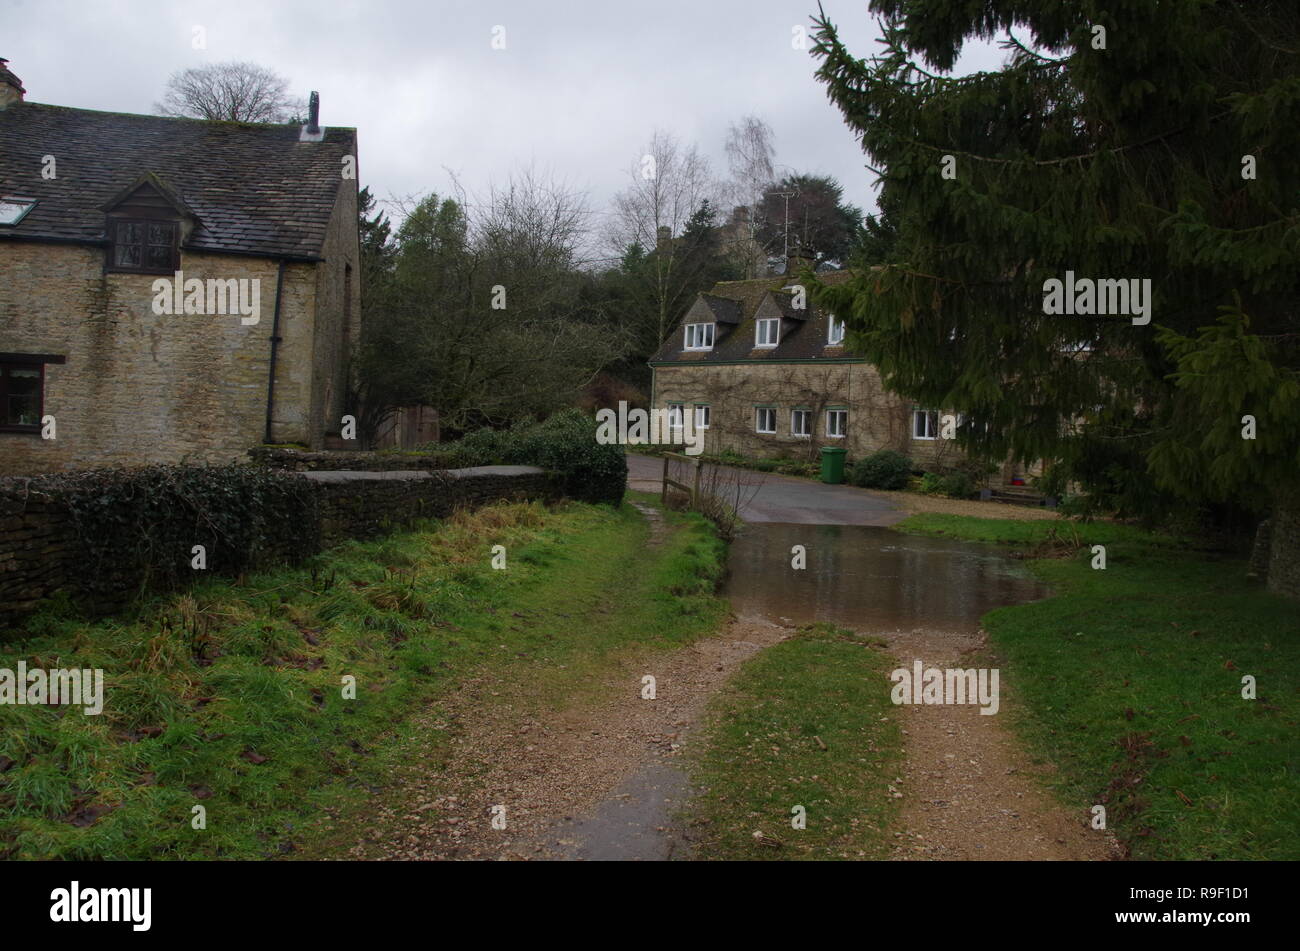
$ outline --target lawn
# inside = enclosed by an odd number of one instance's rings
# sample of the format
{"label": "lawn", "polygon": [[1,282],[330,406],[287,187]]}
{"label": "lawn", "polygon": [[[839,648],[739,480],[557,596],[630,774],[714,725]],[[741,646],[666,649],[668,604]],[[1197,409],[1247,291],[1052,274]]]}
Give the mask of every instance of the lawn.
{"label": "lawn", "polygon": [[[1245,561],[1195,550],[1186,540],[1145,533],[1131,527],[1100,522],[1075,526],[1085,547],[1068,557],[1033,560],[1028,564],[1057,594],[1043,601],[995,610],[982,619],[1017,702],[1011,719],[1034,754],[1056,765],[1058,792],[1066,803],[1106,806],[1107,825],[1138,859],[1297,859],[1300,849],[1300,606],[1247,581]],[[897,526],[900,530],[1033,547],[1058,523],[1024,522],[918,514]],[[1106,569],[1093,569],[1093,544],[1106,545]],[[1243,677],[1255,678],[1256,699],[1243,699]]]}
{"label": "lawn", "polygon": [[[524,662],[581,671],[609,651],[633,644],[670,646],[713,632],[722,609],[712,593],[723,566],[724,547],[698,516],[669,514],[674,530],[659,547],[647,548],[648,525],[631,506],[513,504],[492,506],[377,541],[342,545],[303,567],[201,585],[188,592],[148,601],[133,615],[87,622],[58,605],[28,622],[28,639],[0,647],[0,667],[103,668],[106,706],[97,717],[69,707],[0,706],[0,857],[33,859],[258,858],[288,853],[325,807],[364,797],[381,776],[385,750],[397,745],[409,714],[478,670]],[[506,569],[492,568],[492,545],[506,547]],[[356,678],[355,699],[344,698],[344,677]],[[196,829],[195,806],[203,806],[206,828]]]}
{"label": "lawn", "polygon": [[[891,840],[889,827],[898,810],[890,788],[901,753],[899,728],[888,692],[879,688],[893,662],[880,645],[826,625],[811,626],[750,659],[711,704],[702,742],[693,754],[692,781],[702,790],[684,812],[697,859],[878,859],[886,857]],[[793,828],[796,805],[804,807],[804,829]]]}

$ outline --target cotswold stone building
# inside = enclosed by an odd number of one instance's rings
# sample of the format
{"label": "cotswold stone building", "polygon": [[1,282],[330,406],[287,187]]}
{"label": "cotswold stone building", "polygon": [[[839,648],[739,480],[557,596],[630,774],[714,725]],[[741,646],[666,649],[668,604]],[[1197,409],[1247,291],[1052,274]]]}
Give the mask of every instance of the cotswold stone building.
{"label": "cotswold stone building", "polygon": [[[814,305],[791,278],[778,276],[716,284],[709,292],[700,294],[675,331],[649,362],[653,370],[652,405],[674,415],[692,413],[697,426],[704,428],[704,452],[713,453],[728,449],[753,457],[812,459],[823,445],[843,447],[851,460],[885,448],[899,450],[921,468],[940,467],[960,459],[954,441],[941,439],[941,413],[937,408],[917,406],[886,390],[875,367],[844,349],[844,324]],[[823,283],[838,284],[850,278],[848,270],[818,274]],[[796,273],[800,262],[792,258],[786,273]]]}
{"label": "cotswold stone building", "polygon": [[21,83],[0,59],[0,476],[125,463],[230,461],[262,442],[299,443],[318,449],[341,428],[351,352],[359,334],[359,261],[355,129],[319,128],[315,95],[309,125],[256,125],[97,112],[26,101]]}

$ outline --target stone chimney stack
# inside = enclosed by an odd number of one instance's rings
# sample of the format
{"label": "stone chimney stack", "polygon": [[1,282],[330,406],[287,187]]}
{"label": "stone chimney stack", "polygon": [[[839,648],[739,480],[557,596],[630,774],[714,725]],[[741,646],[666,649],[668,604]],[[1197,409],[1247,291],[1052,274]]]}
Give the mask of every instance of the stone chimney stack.
{"label": "stone chimney stack", "polygon": [[785,276],[795,277],[804,268],[812,268],[814,264],[813,259],[805,253],[797,240],[792,239],[786,259]]}
{"label": "stone chimney stack", "polygon": [[18,77],[8,70],[6,59],[0,57],[0,110],[7,108],[11,103],[23,101],[26,91]]}
{"label": "stone chimney stack", "polygon": [[319,111],[320,103],[318,91],[311,91],[309,99],[309,107],[306,125],[301,126],[299,142],[318,142],[323,141],[324,131],[319,123]]}
{"label": "stone chimney stack", "polygon": [[672,240],[672,231],[671,227],[665,225],[661,225],[657,228],[656,241],[656,251],[660,253],[667,253],[670,248]]}

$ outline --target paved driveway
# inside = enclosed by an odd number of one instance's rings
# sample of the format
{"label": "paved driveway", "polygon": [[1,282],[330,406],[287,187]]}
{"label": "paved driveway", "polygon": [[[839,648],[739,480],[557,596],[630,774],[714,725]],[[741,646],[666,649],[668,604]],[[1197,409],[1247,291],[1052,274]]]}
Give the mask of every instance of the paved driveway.
{"label": "paved driveway", "polygon": [[[744,491],[754,496],[740,508],[740,517],[749,522],[883,526],[892,525],[909,515],[887,500],[855,487],[844,485],[831,486],[808,480],[722,466],[724,472],[741,480],[750,487]],[[629,454],[627,458],[629,470],[629,487],[635,490],[657,492],[661,489],[663,462],[660,458]],[[688,483],[690,478],[679,473],[686,467],[674,464],[679,474],[672,477]]]}

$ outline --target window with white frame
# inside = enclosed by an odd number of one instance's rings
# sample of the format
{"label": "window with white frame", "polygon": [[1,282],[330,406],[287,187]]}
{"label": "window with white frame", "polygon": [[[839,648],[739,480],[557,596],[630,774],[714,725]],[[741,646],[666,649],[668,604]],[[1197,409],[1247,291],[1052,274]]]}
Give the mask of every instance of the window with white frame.
{"label": "window with white frame", "polygon": [[668,425],[670,430],[679,430],[683,428],[684,410],[684,404],[678,403],[669,403],[667,407],[668,413]]}
{"label": "window with white frame", "polygon": [[938,433],[939,415],[937,411],[914,409],[913,414],[913,438],[920,439],[937,439]]}
{"label": "window with white frame", "polygon": [[765,318],[757,321],[755,347],[776,347],[779,341],[780,318]]}
{"label": "window with white frame", "polygon": [[793,409],[791,415],[791,435],[802,437],[811,437],[811,411],[806,409]]}
{"label": "window with white frame", "polygon": [[695,404],[694,408],[695,414],[695,427],[698,429],[705,429],[709,428],[711,417],[711,407],[707,404]]}
{"label": "window with white frame", "polygon": [[828,317],[828,338],[827,342],[829,346],[834,346],[842,344],[845,336],[845,323],[832,315]]}
{"label": "window with white frame", "polygon": [[755,428],[756,432],[762,434],[774,434],[776,431],[776,412],[775,408],[769,407],[756,407]]}
{"label": "window with white frame", "polygon": [[715,325],[711,323],[686,324],[684,346],[685,350],[711,350],[714,344]]}
{"label": "window with white frame", "polygon": [[829,409],[826,416],[826,436],[833,438],[842,438],[846,436],[847,422],[847,409]]}

